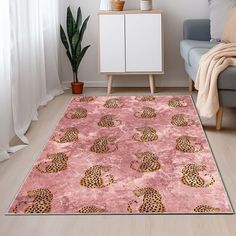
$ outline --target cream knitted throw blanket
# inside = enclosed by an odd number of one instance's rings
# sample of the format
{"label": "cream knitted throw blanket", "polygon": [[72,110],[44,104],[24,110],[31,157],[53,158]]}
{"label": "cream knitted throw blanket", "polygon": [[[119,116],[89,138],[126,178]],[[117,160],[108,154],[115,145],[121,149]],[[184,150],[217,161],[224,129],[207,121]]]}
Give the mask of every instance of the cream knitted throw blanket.
{"label": "cream knitted throw blanket", "polygon": [[[196,105],[200,115],[203,117],[211,117],[216,114],[219,108],[219,101],[217,83],[218,78],[221,72],[230,66],[236,66],[236,43],[220,43],[205,54],[201,58],[197,75],[195,83],[195,87],[198,91],[197,101]],[[235,79],[236,81],[236,77],[231,79]]]}

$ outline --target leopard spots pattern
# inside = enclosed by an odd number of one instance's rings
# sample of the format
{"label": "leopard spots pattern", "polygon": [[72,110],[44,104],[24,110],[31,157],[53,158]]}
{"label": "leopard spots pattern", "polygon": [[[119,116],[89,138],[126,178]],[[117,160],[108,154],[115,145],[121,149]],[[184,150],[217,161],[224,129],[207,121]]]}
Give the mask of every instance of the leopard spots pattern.
{"label": "leopard spots pattern", "polygon": [[196,143],[195,142],[196,139],[197,138],[185,135],[183,136],[182,136],[177,139],[176,140],[176,150],[186,153],[194,153],[202,151],[204,149],[202,144]]}
{"label": "leopard spots pattern", "polygon": [[201,205],[197,206],[195,209],[194,207],[194,212],[203,213],[212,213],[219,212],[220,210],[220,208],[215,208],[208,205]]}
{"label": "leopard spots pattern", "polygon": [[182,169],[182,173],[183,175],[181,179],[182,183],[186,185],[191,187],[204,188],[208,187],[214,184],[215,180],[212,175],[206,174],[205,175],[205,176],[209,176],[211,179],[212,180],[208,183],[206,183],[205,179],[204,179],[200,176],[199,172],[206,170],[206,166],[202,165],[194,164],[188,164]]}
{"label": "leopard spots pattern", "polygon": [[73,112],[71,113],[73,114],[65,114],[65,117],[68,119],[79,119],[86,118],[87,116],[87,110],[85,108],[79,107],[80,108],[75,108]]}
{"label": "leopard spots pattern", "polygon": [[121,120],[118,120],[115,115],[106,115],[102,117],[101,118],[99,122],[98,121],[98,126],[107,128],[116,127],[120,125],[121,125],[122,121],[121,123]]}
{"label": "leopard spots pattern", "polygon": [[80,184],[85,187],[94,189],[95,188],[102,188],[106,187],[110,185],[114,182],[114,176],[110,174],[108,175],[109,179],[109,181],[106,185],[104,182],[102,175],[104,172],[109,172],[110,170],[111,169],[107,166],[101,165],[96,165],[89,168],[89,169],[85,171],[84,177],[81,179]]}
{"label": "leopard spots pattern", "polygon": [[156,117],[156,113],[155,109],[154,109],[150,107],[143,107],[140,111],[136,112],[135,112],[134,116],[137,118],[147,118],[151,119],[149,118],[154,118]]}
{"label": "leopard spots pattern", "polygon": [[121,108],[123,105],[119,99],[113,98],[111,99],[109,99],[105,102],[104,107],[109,108],[118,109],[116,108]]}
{"label": "leopard spots pattern", "polygon": [[168,105],[169,107],[173,108],[186,107],[187,105],[187,103],[183,100],[182,100],[179,98],[173,98],[169,100]]}
{"label": "leopard spots pattern", "polygon": [[150,127],[143,127],[141,128],[137,128],[138,133],[134,134],[132,138],[133,140],[143,142],[149,142],[158,140],[158,137],[157,132],[154,128]]}
{"label": "leopard spots pattern", "polygon": [[91,102],[95,100],[94,97],[90,96],[83,96],[85,97],[78,98],[78,102],[85,102],[86,103]]}
{"label": "leopard spots pattern", "polygon": [[186,120],[186,116],[183,114],[177,114],[173,116],[172,116],[171,120],[171,124],[175,126],[186,127],[186,126],[190,126],[194,124],[194,121],[192,120]]}
{"label": "leopard spots pattern", "polygon": [[[48,164],[48,162],[47,161],[39,163],[35,168],[40,172],[43,173],[48,173],[46,174],[53,173],[57,173],[63,171],[67,169],[67,165],[68,157],[65,153],[53,153],[55,154],[51,154],[47,155],[47,159],[49,159],[52,161]],[[47,164],[44,168],[42,168],[42,164]]]}
{"label": "leopard spots pattern", "polygon": [[103,154],[107,153],[111,153],[117,150],[118,149],[118,145],[115,143],[113,138],[107,136],[103,136],[95,140],[93,145],[90,149],[91,152]]}
{"label": "leopard spots pattern", "polygon": [[88,206],[81,208],[79,211],[79,213],[85,213],[83,214],[89,213],[87,214],[92,213],[103,213],[107,211],[105,209],[94,206]]}
{"label": "leopard spots pattern", "polygon": [[[136,197],[142,197],[143,195],[143,202],[141,206],[139,208],[139,212],[142,213],[157,213],[157,212],[161,213],[165,212],[165,207],[162,202],[162,197],[160,193],[156,190],[152,188],[142,188],[140,189],[134,190],[133,192]],[[127,211],[131,213],[133,212],[133,211],[132,207],[133,203],[137,203],[137,201],[133,200],[128,203]]]}
{"label": "leopard spots pattern", "polygon": [[[147,152],[136,153],[135,156],[142,161],[140,165],[140,161],[132,161],[130,167],[130,168],[139,172],[153,172],[159,170],[161,166],[160,165],[159,160],[158,162],[158,157],[153,153],[147,151]],[[138,165],[140,166],[136,167],[138,163]]]}
{"label": "leopard spots pattern", "polygon": [[[27,195],[26,200],[19,203],[14,207],[13,211],[14,213],[18,213],[19,206],[23,204],[26,205],[31,204],[25,208],[24,211],[25,214],[31,214],[38,213],[36,214],[45,213],[49,213],[51,210],[51,203],[53,199],[53,195],[49,189],[45,188],[39,188],[41,189],[31,190],[33,191],[28,191]],[[29,203],[29,202],[33,197],[33,201]]]}
{"label": "leopard spots pattern", "polygon": [[154,101],[155,99],[155,97],[153,96],[137,96],[135,99],[138,101],[145,102]]}
{"label": "leopard spots pattern", "polygon": [[59,139],[58,139],[54,136],[53,135],[52,140],[58,143],[66,143],[73,142],[77,141],[79,137],[79,133],[77,129],[73,127],[68,128],[62,129],[61,128],[61,132],[63,132],[63,133]]}

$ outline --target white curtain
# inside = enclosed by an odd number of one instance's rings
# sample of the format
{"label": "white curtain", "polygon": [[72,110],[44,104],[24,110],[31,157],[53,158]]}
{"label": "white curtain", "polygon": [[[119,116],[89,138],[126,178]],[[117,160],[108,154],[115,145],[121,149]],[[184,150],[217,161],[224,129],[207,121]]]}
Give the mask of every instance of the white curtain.
{"label": "white curtain", "polygon": [[58,44],[59,38],[58,34],[59,22],[58,16],[59,12],[58,7],[58,0],[1,0],[0,3],[0,161],[9,158],[9,152],[15,152],[26,145],[10,147],[9,142],[14,135],[18,136],[24,144],[29,144],[25,134],[32,120],[37,120],[37,110],[40,105],[44,105],[55,96],[62,93],[58,72]]}

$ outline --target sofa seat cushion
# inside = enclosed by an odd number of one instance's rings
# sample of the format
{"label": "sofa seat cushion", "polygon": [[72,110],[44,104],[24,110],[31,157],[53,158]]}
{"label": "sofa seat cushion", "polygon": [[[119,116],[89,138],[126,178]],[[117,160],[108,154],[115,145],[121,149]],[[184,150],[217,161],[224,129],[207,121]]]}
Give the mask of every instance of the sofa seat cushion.
{"label": "sofa seat cushion", "polygon": [[[236,67],[230,67],[228,68],[220,74],[218,81],[218,87],[219,89],[236,90]],[[192,50],[191,50],[189,54],[189,65],[197,70],[198,70],[200,60],[202,56],[203,55],[208,52],[209,49],[203,48],[196,48]]]}
{"label": "sofa seat cushion", "polygon": [[209,49],[205,48],[194,48],[196,49],[192,49],[189,54],[189,62],[188,60],[189,65],[196,69],[196,70],[198,69],[200,60],[203,55],[209,51]]}
{"label": "sofa seat cushion", "polygon": [[209,50],[210,49],[216,45],[218,44],[215,42],[204,41],[192,40],[182,40],[180,44],[180,49],[181,55],[186,62],[190,63],[189,56],[190,52],[194,49],[205,49]]}

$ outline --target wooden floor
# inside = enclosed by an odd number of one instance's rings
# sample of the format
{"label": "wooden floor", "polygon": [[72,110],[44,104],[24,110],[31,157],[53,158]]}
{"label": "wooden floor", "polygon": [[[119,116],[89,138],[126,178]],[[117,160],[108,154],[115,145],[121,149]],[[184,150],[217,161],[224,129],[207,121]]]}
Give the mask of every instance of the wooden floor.
{"label": "wooden floor", "polygon": [[[236,236],[236,215],[196,216],[164,215],[166,216],[132,216],[126,215],[114,216],[110,215],[106,216],[33,216],[5,216],[8,207],[43,148],[71,98],[71,94],[67,92],[49,103],[47,106],[39,110],[39,122],[33,122],[27,134],[31,144],[26,148],[13,155],[11,159],[0,164],[0,236],[70,236],[74,235],[79,236],[115,236],[119,235],[124,236],[186,236]],[[203,121],[204,126],[212,148],[216,158],[225,183],[233,204],[236,208],[236,109],[226,109],[223,121],[223,129],[217,132],[214,127],[214,119]],[[128,89],[115,89],[113,95],[138,95],[149,94],[148,89]],[[186,89],[163,89],[158,91],[158,95],[170,94],[174,95],[181,94],[189,94]],[[86,89],[85,93],[95,95],[106,95],[106,88],[101,88],[97,89]],[[196,93],[192,95],[196,98]]]}

